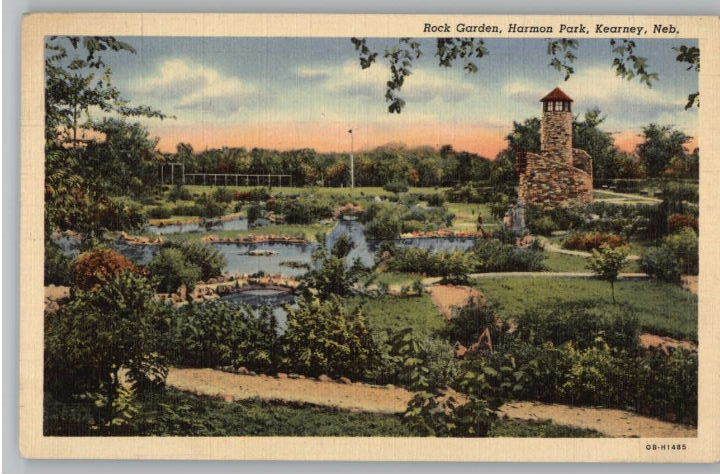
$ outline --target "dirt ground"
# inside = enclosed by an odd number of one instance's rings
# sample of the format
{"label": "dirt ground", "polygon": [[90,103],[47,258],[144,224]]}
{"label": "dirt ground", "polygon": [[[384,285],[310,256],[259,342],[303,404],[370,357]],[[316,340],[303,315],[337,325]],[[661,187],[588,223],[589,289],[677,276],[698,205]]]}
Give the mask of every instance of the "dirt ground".
{"label": "dirt ground", "polygon": [[689,291],[696,295],[698,294],[698,275],[682,275],[682,286]]}
{"label": "dirt ground", "polygon": [[516,402],[504,405],[501,409],[501,413],[510,418],[534,421],[549,420],[557,424],[596,430],[610,437],[651,437],[670,438],[697,437],[696,429],[689,427],[642,416],[622,410],[601,408],[581,407],[533,402]]}
{"label": "dirt ground", "polygon": [[347,410],[384,413],[395,413],[404,411],[406,406],[413,394],[402,388],[375,387],[360,383],[345,384],[336,382],[321,382],[314,379],[281,379],[261,375],[255,376],[239,375],[211,369],[182,369],[172,368],[167,376],[167,384],[179,389],[202,395],[221,396],[227,401],[252,398],[256,397],[267,400],[280,400],[330,406]]}
{"label": "dirt ground", "polygon": [[640,347],[647,348],[657,347],[668,353],[670,348],[681,348],[692,351],[697,351],[697,346],[694,342],[683,340],[678,340],[668,337],[655,335],[648,333],[644,333],[639,336]]}
{"label": "dirt ground", "polygon": [[[256,398],[267,400],[280,400],[321,405],[355,411],[383,413],[402,413],[413,393],[398,387],[387,388],[358,383],[344,384],[332,381],[323,382],[311,379],[276,378],[262,375],[254,376],[233,374],[212,369],[185,369],[171,368],[168,375],[167,384],[178,389],[201,395],[218,396],[228,401]],[[556,424],[596,430],[611,437],[696,437],[696,429],[637,415],[623,410],[571,406],[533,402],[515,402],[504,405],[500,410],[502,416],[525,420],[550,420]]]}
{"label": "dirt ground", "polygon": [[471,297],[482,300],[484,300],[482,293],[476,289],[466,286],[444,285],[436,285],[426,288],[433,302],[444,316],[449,319],[452,315],[452,308],[465,306]]}

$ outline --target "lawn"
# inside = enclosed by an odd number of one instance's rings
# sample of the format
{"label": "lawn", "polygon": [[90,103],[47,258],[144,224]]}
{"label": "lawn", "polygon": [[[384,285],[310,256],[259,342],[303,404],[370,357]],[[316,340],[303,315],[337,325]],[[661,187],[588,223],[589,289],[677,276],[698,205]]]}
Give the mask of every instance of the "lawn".
{"label": "lawn", "polygon": [[427,336],[443,327],[445,323],[445,319],[439,312],[428,295],[408,297],[386,296],[378,298],[367,298],[357,297],[349,298],[348,304],[355,306],[361,304],[369,324],[374,331],[381,332],[387,329],[397,331],[409,326],[415,330],[416,334],[422,337]]}
{"label": "lawn", "polygon": [[[167,388],[162,391],[141,400],[140,410],[133,419],[131,427],[118,435],[153,436],[387,436],[405,437],[416,436],[402,420],[402,415],[392,415],[348,412],[325,407],[253,400],[227,402],[214,398],[199,396]],[[51,402],[44,405],[46,413],[44,431],[47,436],[91,436],[102,434],[87,428],[93,409],[89,406]],[[498,419],[490,430],[489,436],[502,437],[593,437],[600,435],[596,432],[557,425],[547,422],[532,422]]]}
{"label": "lawn", "polygon": [[544,262],[548,270],[548,271],[559,272],[582,271],[587,271],[587,258],[580,256],[567,254],[556,252],[548,252],[544,252],[546,258]]}
{"label": "lawn", "polygon": [[394,272],[388,271],[381,272],[378,272],[373,283],[385,283],[389,285],[411,285],[416,280],[426,278],[423,274],[416,273]]}
{"label": "lawn", "polygon": [[[618,281],[615,286],[617,301],[628,305],[634,310],[643,329],[658,334],[697,341],[697,296],[676,285],[649,281]],[[610,287],[607,282],[591,279],[575,278],[523,277],[513,278],[485,278],[477,280],[476,287],[482,291],[490,301],[498,304],[500,313],[506,317],[513,317],[532,307],[547,304],[554,300],[571,301],[590,299],[601,299],[610,302]]]}
{"label": "lawn", "polygon": [[476,231],[478,213],[483,217],[483,227],[487,230],[493,230],[499,226],[500,222],[491,214],[489,206],[485,204],[455,203],[446,203],[447,209],[456,216],[452,226],[453,229],[459,231]]}

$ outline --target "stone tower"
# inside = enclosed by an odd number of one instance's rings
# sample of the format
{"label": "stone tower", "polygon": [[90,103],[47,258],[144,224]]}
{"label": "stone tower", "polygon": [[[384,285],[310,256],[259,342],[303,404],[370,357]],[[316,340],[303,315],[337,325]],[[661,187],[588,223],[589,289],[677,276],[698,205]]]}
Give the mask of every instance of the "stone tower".
{"label": "stone tower", "polygon": [[539,101],[543,103],[543,113],[541,123],[541,153],[545,153],[554,155],[560,158],[568,164],[572,164],[572,123],[573,119],[572,115],[571,106],[573,100],[559,88],[555,88],[548,94]]}
{"label": "stone tower", "polygon": [[556,205],[571,201],[591,202],[593,198],[592,159],[585,150],[574,149],[572,141],[573,136],[572,127],[573,120],[571,107],[573,100],[559,88],[555,88],[540,100],[542,104],[541,137],[541,153],[527,153],[525,165],[519,172],[519,199],[521,203],[547,205]]}

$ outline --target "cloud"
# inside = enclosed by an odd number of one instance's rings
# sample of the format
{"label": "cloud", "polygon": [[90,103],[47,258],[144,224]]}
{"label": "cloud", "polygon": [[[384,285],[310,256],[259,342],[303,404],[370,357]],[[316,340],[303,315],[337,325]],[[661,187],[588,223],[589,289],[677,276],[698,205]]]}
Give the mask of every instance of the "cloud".
{"label": "cloud", "polygon": [[177,58],[164,61],[153,75],[140,79],[136,79],[130,89],[137,95],[162,101],[172,108],[179,110],[199,111],[216,114],[225,114],[237,111],[244,101],[257,96],[258,90],[255,86],[235,76],[226,75],[211,67],[184,59]]}
{"label": "cloud", "polygon": [[[427,102],[438,99],[448,102],[456,102],[464,99],[477,92],[479,88],[452,70],[442,70],[418,67],[407,77],[399,94],[403,98],[417,102]],[[377,63],[366,69],[361,69],[357,61],[349,61],[338,67],[328,69],[329,78],[326,83],[327,89],[333,93],[354,96],[378,98],[384,97],[390,75],[389,69],[385,63]]]}
{"label": "cloud", "polygon": [[298,70],[297,77],[305,81],[314,82],[321,82],[327,80],[330,76],[326,69],[313,68],[306,66],[301,66]]}
{"label": "cloud", "polygon": [[[656,88],[650,88],[635,80],[626,80],[616,75],[614,71],[609,68],[599,67],[592,67],[583,69],[572,76],[569,80],[558,85],[578,103],[605,108],[615,107],[634,108],[638,107],[667,110],[665,109],[681,110],[685,99],[674,94],[665,93]],[[537,102],[547,92],[555,86],[544,81],[540,83],[527,78],[511,80],[504,85],[502,91],[509,97],[519,100]]]}

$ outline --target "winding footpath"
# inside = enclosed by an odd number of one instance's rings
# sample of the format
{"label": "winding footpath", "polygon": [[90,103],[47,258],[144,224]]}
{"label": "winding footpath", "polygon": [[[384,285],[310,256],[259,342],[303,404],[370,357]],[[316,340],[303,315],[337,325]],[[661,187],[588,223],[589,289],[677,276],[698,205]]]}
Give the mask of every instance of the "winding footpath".
{"label": "winding footpath", "polygon": [[[257,398],[268,401],[280,401],[311,404],[353,411],[392,414],[402,413],[413,394],[404,388],[392,386],[378,386],[361,383],[345,383],[304,378],[279,378],[263,375],[239,375],[211,369],[170,368],[166,385],[198,395],[218,397],[228,402]],[[550,404],[535,402],[514,402],[503,405],[499,410],[501,416],[515,419],[532,421],[549,420],[557,424],[595,430],[609,437],[648,437],[671,438],[694,437],[698,434],[694,428],[642,416],[623,410]]]}

